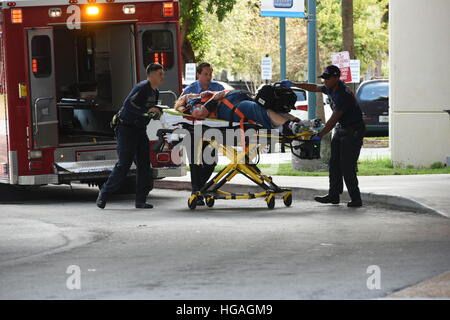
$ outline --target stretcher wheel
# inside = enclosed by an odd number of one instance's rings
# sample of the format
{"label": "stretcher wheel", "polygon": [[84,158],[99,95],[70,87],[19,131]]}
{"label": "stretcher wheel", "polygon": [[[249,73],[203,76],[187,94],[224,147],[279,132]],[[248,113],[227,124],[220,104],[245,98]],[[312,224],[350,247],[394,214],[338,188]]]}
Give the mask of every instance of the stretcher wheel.
{"label": "stretcher wheel", "polygon": [[195,195],[191,195],[189,199],[188,200],[188,206],[191,210],[195,210],[197,205],[197,196]]}
{"label": "stretcher wheel", "polygon": [[215,201],[214,197],[210,196],[206,197],[205,201],[207,206],[211,208],[212,207],[214,206]]}
{"label": "stretcher wheel", "polygon": [[271,194],[266,197],[266,202],[269,209],[274,209],[275,205],[275,198],[273,194]]}
{"label": "stretcher wheel", "polygon": [[283,197],[283,201],[286,207],[287,205],[287,207],[291,206],[292,202],[292,193],[289,193],[284,196]]}

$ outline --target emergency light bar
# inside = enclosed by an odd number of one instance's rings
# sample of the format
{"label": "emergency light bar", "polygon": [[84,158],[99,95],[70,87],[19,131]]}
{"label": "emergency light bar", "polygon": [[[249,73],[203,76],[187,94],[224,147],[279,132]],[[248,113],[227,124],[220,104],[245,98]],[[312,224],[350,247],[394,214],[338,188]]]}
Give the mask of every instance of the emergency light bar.
{"label": "emergency light bar", "polygon": [[124,5],[122,9],[123,9],[123,13],[126,14],[135,14],[136,10],[135,5]]}
{"label": "emergency light bar", "polygon": [[98,15],[99,13],[99,8],[96,6],[88,6],[87,9],[87,15],[91,15],[90,16],[94,15]]}
{"label": "emergency light bar", "polygon": [[50,8],[49,11],[49,17],[55,18],[57,17],[61,17],[62,15],[62,10],[59,8]]}
{"label": "emergency light bar", "polygon": [[22,9],[11,9],[11,15],[12,23],[14,24],[18,23],[22,23],[23,21],[22,13]]}

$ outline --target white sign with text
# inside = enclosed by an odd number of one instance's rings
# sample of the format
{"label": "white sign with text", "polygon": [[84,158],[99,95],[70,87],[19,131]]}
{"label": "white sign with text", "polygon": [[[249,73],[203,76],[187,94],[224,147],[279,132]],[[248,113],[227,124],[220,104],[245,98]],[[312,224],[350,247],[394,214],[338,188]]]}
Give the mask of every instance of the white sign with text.
{"label": "white sign with text", "polygon": [[272,78],[272,59],[269,57],[263,57],[261,63],[261,76],[262,80],[271,80]]}
{"label": "white sign with text", "polygon": [[194,63],[186,63],[185,68],[185,83],[188,85],[195,81],[196,79],[196,64]]}

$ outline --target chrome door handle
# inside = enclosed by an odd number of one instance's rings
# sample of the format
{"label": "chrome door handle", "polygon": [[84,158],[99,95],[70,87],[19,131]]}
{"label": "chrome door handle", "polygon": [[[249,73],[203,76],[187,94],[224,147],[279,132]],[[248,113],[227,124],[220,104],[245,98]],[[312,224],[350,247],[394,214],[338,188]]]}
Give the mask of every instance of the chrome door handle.
{"label": "chrome door handle", "polygon": [[48,100],[52,100],[55,98],[53,97],[41,97],[36,99],[34,104],[35,116],[35,121],[33,134],[36,135],[38,132],[38,113],[37,115],[38,109],[37,109],[39,101]]}

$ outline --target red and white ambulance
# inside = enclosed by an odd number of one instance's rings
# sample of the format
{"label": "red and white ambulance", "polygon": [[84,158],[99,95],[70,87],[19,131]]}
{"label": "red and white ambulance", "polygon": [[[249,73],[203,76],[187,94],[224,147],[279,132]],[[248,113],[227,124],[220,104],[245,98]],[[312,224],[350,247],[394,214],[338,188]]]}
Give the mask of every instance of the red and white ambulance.
{"label": "red and white ambulance", "polygon": [[[161,104],[172,105],[181,90],[181,74],[179,28],[179,1],[141,0],[128,1],[118,0],[44,0],[40,1],[18,0],[13,1],[1,1],[0,48],[0,183],[26,186],[78,182],[100,185],[105,181],[117,159],[114,134],[109,125],[112,117],[121,106],[124,99],[136,83],[146,78],[145,69],[150,62],[159,62],[167,68],[165,82],[161,89]],[[151,154],[153,178],[184,175],[185,166],[171,158],[171,144],[163,140],[163,135],[157,136],[156,131],[162,125],[152,120],[148,127],[151,144]],[[135,172],[133,165],[127,184],[132,188]]]}

